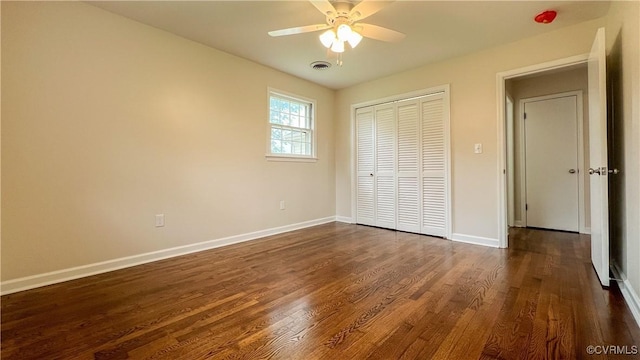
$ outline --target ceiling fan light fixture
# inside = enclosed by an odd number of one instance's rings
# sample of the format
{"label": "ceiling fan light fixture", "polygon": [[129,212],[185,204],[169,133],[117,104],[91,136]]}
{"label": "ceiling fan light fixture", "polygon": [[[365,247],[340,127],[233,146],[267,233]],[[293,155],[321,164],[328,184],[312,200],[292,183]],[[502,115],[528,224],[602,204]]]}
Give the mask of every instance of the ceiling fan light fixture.
{"label": "ceiling fan light fixture", "polygon": [[318,37],[324,47],[337,56],[337,64],[342,66],[342,55],[345,51],[345,43],[349,43],[352,49],[359,45],[364,37],[387,42],[394,42],[402,40],[406,35],[393,30],[372,24],[359,23],[359,21],[376,13],[389,3],[396,0],[387,1],[343,0],[309,0],[313,6],[326,16],[326,23],[309,25],[271,31],[267,33],[274,37],[324,31]]}
{"label": "ceiling fan light fixture", "polygon": [[350,34],[348,39],[347,40],[351,47],[354,48],[358,45],[363,38],[363,36],[355,31],[352,31]]}
{"label": "ceiling fan light fixture", "polygon": [[340,53],[344,52],[345,48],[344,47],[344,42],[339,40],[335,40],[337,41],[334,41],[332,46],[331,47],[331,51],[333,51],[335,53]]}
{"label": "ceiling fan light fixture", "polygon": [[336,36],[333,30],[334,29],[330,29],[320,35],[319,38],[322,44],[327,48],[331,48],[333,43],[336,41]]}
{"label": "ceiling fan light fixture", "polygon": [[338,40],[343,41],[341,42],[348,41],[352,32],[352,31],[351,27],[347,24],[342,24],[337,27],[337,36]]}

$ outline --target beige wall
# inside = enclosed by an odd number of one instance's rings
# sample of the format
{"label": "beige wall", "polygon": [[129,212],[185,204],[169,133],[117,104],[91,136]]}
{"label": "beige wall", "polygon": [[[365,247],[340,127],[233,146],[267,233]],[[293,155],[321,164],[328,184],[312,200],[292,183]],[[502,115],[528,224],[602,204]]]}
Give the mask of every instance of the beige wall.
{"label": "beige wall", "polygon": [[628,279],[627,286],[631,286],[636,295],[640,294],[640,233],[640,42],[640,2],[636,1],[630,2],[614,1],[611,6],[607,19],[607,47],[611,50],[609,59],[619,76],[614,76],[615,82],[613,86],[617,98],[609,105],[614,105],[616,127],[621,127],[622,131],[617,133],[622,135],[614,145],[614,152],[622,154],[621,161],[614,165],[623,171],[613,180],[621,183],[622,192],[610,202],[617,212],[619,219],[611,222],[616,232],[611,240],[613,247],[611,253],[614,262]]}
{"label": "beige wall", "polygon": [[[335,215],[335,185],[333,125],[334,91],[184,39],[79,2],[2,3],[2,281],[246,233]],[[266,161],[268,86],[317,100],[318,162],[312,163]],[[166,227],[154,228],[154,214],[166,214]],[[286,211],[279,210],[279,200],[286,200]]]}
{"label": "beige wall", "polygon": [[[508,80],[509,94],[514,98],[514,142],[515,174],[514,199],[515,206],[514,210],[516,222],[522,221],[521,206],[520,200],[523,196],[521,192],[521,183],[523,166],[520,161],[521,151],[521,140],[520,136],[522,124],[520,100],[540,96],[550,95],[579,90],[583,92],[583,145],[584,163],[588,164],[589,153],[588,140],[588,84],[586,63],[583,67],[575,69],[519,79]],[[589,186],[589,176],[587,171],[583,171],[580,175],[584,178],[585,210],[585,221],[586,227],[590,227]]]}
{"label": "beige wall", "polygon": [[[585,53],[589,51],[597,28],[605,25],[604,19],[598,19],[537,36],[439,63],[426,65],[416,69],[338,91],[336,102],[336,203],[338,216],[351,217],[351,141],[350,124],[351,118],[350,105],[358,103],[444,84],[451,84],[452,193],[453,233],[498,240],[498,159],[496,73]],[[484,143],[484,154],[473,154],[474,143]]]}

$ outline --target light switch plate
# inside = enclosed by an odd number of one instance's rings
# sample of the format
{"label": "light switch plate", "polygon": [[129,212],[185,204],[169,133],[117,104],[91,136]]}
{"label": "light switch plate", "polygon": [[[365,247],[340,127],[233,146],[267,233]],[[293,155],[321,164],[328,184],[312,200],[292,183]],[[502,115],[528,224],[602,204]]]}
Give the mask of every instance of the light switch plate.
{"label": "light switch plate", "polygon": [[162,227],[165,225],[165,221],[164,214],[156,214],[155,217],[155,226],[158,227]]}

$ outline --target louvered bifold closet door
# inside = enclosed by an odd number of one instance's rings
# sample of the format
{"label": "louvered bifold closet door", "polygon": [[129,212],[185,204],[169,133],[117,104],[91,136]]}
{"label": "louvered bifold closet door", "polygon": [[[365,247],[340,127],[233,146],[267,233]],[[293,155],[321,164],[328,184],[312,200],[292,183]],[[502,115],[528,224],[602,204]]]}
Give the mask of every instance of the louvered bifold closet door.
{"label": "louvered bifold closet door", "polygon": [[396,160],[396,113],[394,104],[375,106],[375,109],[375,164],[376,169],[375,174],[375,225],[380,227],[396,229]]}
{"label": "louvered bifold closet door", "polygon": [[420,138],[420,106],[418,101],[409,101],[405,102],[400,102],[397,107],[397,225],[398,230],[421,233],[420,218],[420,205],[421,201],[419,181],[420,177],[420,162],[419,158],[420,150],[419,144]]}
{"label": "louvered bifold closet door", "polygon": [[446,236],[447,221],[446,202],[447,185],[446,176],[445,118],[444,95],[436,95],[428,97],[421,101],[422,124],[421,128],[422,168],[422,223],[421,233],[439,236]]}
{"label": "louvered bifold closet door", "polygon": [[374,182],[374,163],[375,159],[374,132],[374,107],[367,107],[369,108],[358,109],[356,113],[356,120],[357,168],[357,214],[356,223],[375,226]]}

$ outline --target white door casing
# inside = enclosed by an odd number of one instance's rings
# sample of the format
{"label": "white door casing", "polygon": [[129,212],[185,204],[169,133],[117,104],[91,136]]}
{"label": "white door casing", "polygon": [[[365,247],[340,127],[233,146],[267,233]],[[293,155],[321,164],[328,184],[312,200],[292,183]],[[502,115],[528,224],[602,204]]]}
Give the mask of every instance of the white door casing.
{"label": "white door casing", "polygon": [[578,102],[576,94],[570,96],[546,97],[527,99],[522,102],[524,127],[526,190],[526,223],[528,227],[534,227],[575,232],[579,232],[579,206],[578,121]]}
{"label": "white door casing", "polygon": [[590,179],[591,211],[591,251],[592,263],[602,285],[609,286],[609,230],[608,207],[607,124],[606,76],[605,29],[600,27],[596,34],[588,61],[589,105],[589,145],[590,163],[589,167]]}
{"label": "white door casing", "polygon": [[514,157],[515,153],[514,132],[514,120],[515,116],[514,111],[514,102],[508,94],[505,97],[506,106],[505,107],[505,120],[506,140],[507,164],[506,173],[508,185],[506,198],[508,203],[507,224],[509,226],[522,226],[521,220],[516,223],[515,216],[515,161]]}

